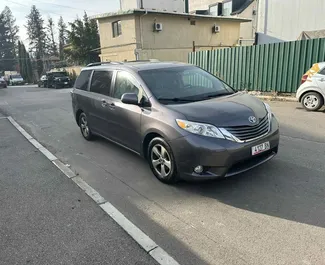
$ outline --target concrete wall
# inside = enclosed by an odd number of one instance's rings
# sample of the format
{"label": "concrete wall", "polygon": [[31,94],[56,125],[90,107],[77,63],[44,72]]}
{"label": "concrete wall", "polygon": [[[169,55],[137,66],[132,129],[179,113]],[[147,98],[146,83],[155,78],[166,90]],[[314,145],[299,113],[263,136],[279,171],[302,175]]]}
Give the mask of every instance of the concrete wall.
{"label": "concrete wall", "polygon": [[[134,51],[136,47],[136,36],[135,15],[129,15],[127,16],[113,17],[100,19],[99,22],[100,44],[102,49],[101,50],[101,61],[121,61],[126,59],[129,60],[134,60],[135,58]],[[121,20],[122,35],[113,38],[112,27],[112,23],[118,20]]]}
{"label": "concrete wall", "polygon": [[218,2],[222,2],[224,0],[189,0],[189,8],[190,12],[196,10],[204,10],[208,9],[209,5],[214,4]]}
{"label": "concrete wall", "polygon": [[147,9],[165,11],[172,12],[176,12],[183,13],[185,10],[185,0],[142,0],[142,2],[143,6],[141,8],[141,0],[120,0],[121,8],[123,10],[138,9],[142,8]]}
{"label": "concrete wall", "polygon": [[253,15],[253,11],[256,10],[257,12],[257,2],[256,0],[250,4],[243,12],[237,15],[236,16],[236,17],[253,19],[252,20],[251,22],[242,23],[240,27],[240,37],[243,39],[242,44],[243,46],[247,45],[251,45],[254,43],[256,28],[257,30],[257,15]]}
{"label": "concrete wall", "polygon": [[288,41],[297,40],[302,31],[320,30],[325,29],[325,19],[323,18],[325,13],[325,0],[287,0],[283,1],[275,0],[265,0],[260,2],[259,9],[258,28],[258,32],[263,33],[276,38]]}
{"label": "concrete wall", "polygon": [[76,76],[79,76],[82,69],[83,68],[86,66],[72,66],[70,67],[66,67],[65,69],[70,75],[78,77]]}
{"label": "concrete wall", "polygon": [[140,4],[139,5],[139,0],[120,0],[120,6],[122,10],[126,10],[135,9],[139,8]]}
{"label": "concrete wall", "polygon": [[[191,25],[187,17],[179,16],[155,14],[149,14],[142,17],[141,22],[137,23],[137,31],[142,31],[142,42],[140,45],[142,48],[142,56],[145,57],[163,60],[174,60],[186,62],[188,53],[192,50],[194,40],[197,47],[198,46],[196,50],[205,49],[214,49],[224,47],[232,47],[238,43],[240,28],[240,23],[237,21],[232,21],[216,18],[195,18],[196,25]],[[156,22],[162,23],[164,29],[160,32],[153,32],[153,24]],[[215,34],[211,32],[214,24],[220,25],[221,29],[220,33]],[[142,29],[140,26],[142,23]]]}

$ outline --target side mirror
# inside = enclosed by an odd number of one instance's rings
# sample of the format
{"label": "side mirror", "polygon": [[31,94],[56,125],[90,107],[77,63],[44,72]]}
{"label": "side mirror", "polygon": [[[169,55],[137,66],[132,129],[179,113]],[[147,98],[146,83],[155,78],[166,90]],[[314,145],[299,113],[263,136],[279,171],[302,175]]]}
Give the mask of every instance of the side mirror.
{"label": "side mirror", "polygon": [[126,104],[135,105],[139,105],[138,98],[137,94],[133,93],[126,93],[122,95],[121,99],[122,103]]}

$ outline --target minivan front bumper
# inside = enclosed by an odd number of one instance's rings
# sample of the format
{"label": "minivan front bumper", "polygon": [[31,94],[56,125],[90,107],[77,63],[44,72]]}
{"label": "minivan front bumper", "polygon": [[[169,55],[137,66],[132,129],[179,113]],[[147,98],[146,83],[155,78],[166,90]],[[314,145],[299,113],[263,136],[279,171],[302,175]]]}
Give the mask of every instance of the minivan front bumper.
{"label": "minivan front bumper", "polygon": [[[199,180],[220,178],[227,177],[241,173],[260,165],[272,159],[278,153],[279,137],[279,126],[275,116],[272,119],[270,132],[265,136],[254,141],[245,143],[239,143],[227,140],[200,136],[194,134],[190,134],[184,137],[176,139],[170,142],[176,162],[178,171],[181,178],[187,180]],[[252,156],[252,147],[266,142],[270,142],[270,150],[267,151],[255,156]],[[199,165],[203,166],[204,170],[201,174],[194,173],[194,168]]]}

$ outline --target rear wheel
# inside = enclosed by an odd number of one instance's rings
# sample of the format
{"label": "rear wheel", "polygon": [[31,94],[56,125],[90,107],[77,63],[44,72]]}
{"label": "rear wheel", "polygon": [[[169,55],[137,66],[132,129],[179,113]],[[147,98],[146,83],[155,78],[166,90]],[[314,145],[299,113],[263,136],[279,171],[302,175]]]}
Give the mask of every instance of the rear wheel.
{"label": "rear wheel", "polygon": [[309,111],[316,111],[320,109],[323,106],[324,102],[323,98],[319,93],[313,92],[308,92],[303,96],[301,101],[304,108]]}
{"label": "rear wheel", "polygon": [[152,171],[157,178],[162,182],[167,184],[171,184],[177,182],[178,177],[175,160],[173,154],[172,150],[165,140],[159,137],[155,138],[149,143],[148,154],[147,156],[149,165]]}
{"label": "rear wheel", "polygon": [[81,132],[84,138],[88,141],[90,141],[93,137],[93,135],[88,125],[88,121],[87,117],[85,113],[81,113],[79,117],[79,124]]}

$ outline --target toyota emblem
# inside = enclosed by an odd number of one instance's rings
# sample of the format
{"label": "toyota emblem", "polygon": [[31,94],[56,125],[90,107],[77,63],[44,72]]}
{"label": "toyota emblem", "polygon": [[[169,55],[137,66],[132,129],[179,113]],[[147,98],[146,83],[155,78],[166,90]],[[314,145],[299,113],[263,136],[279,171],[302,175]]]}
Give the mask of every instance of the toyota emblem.
{"label": "toyota emblem", "polygon": [[249,122],[254,123],[256,123],[257,120],[255,116],[251,116],[248,118]]}

